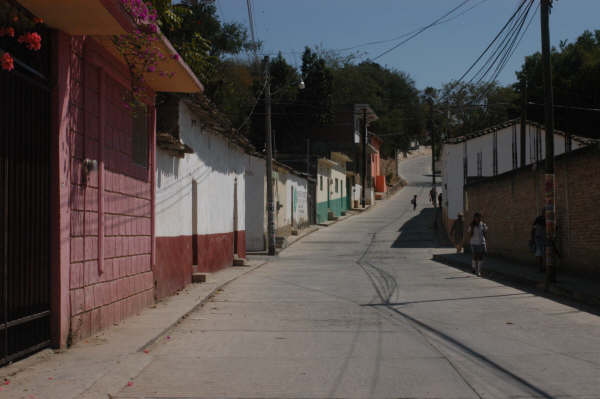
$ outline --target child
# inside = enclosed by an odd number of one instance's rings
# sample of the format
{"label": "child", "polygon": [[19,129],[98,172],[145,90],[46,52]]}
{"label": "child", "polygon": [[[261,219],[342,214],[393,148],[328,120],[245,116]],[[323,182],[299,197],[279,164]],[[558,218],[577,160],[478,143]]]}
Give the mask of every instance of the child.
{"label": "child", "polygon": [[472,263],[473,272],[480,276],[481,276],[481,267],[483,256],[486,250],[487,225],[482,220],[481,214],[477,212],[474,214],[473,219],[469,226],[468,231],[470,235],[470,244],[473,258]]}

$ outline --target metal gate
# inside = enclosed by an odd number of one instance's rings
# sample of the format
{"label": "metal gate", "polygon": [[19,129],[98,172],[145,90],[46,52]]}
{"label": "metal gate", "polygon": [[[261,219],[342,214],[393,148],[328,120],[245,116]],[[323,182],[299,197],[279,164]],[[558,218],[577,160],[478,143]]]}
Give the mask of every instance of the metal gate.
{"label": "metal gate", "polygon": [[0,49],[10,51],[15,57],[15,70],[11,72],[0,71],[0,365],[24,356],[50,344],[50,310],[49,275],[50,271],[49,242],[50,121],[50,93],[47,81],[49,50],[48,35],[44,33],[43,38],[46,48],[42,51],[28,54],[14,48],[7,41],[0,41]]}

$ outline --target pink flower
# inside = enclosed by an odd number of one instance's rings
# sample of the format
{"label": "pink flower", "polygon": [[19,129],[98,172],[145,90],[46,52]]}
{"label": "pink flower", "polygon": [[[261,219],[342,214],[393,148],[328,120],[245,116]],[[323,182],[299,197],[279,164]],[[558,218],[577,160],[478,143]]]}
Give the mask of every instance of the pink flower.
{"label": "pink flower", "polygon": [[0,60],[1,65],[4,70],[8,71],[12,71],[14,68],[14,61],[11,55],[7,52],[5,52],[2,56]]}
{"label": "pink flower", "polygon": [[42,38],[41,37],[37,32],[29,32],[25,34],[24,34],[19,37],[17,41],[20,43],[25,43],[27,48],[32,51],[36,51],[40,50]]}
{"label": "pink flower", "polygon": [[171,57],[175,60],[179,60],[179,58],[180,58],[178,54],[175,54]]}
{"label": "pink flower", "polygon": [[6,27],[8,28],[0,28],[0,37],[1,37],[5,36],[14,37],[15,33],[14,28],[10,27]]}
{"label": "pink flower", "polygon": [[155,70],[155,66],[153,65],[149,65],[147,68],[147,72],[154,72]]}

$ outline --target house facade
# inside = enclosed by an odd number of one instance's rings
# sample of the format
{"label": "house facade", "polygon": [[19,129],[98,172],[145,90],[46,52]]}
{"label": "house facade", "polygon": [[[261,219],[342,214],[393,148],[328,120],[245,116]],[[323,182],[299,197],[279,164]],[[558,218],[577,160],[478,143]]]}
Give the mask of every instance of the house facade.
{"label": "house facade", "polygon": [[234,133],[211,116],[212,106],[202,97],[182,97],[173,95],[163,102],[158,111],[158,142],[156,172],[156,263],[155,268],[156,296],[160,298],[170,295],[191,282],[192,272],[212,272],[232,265],[234,256],[245,257],[245,179],[249,148],[241,136]]}
{"label": "house facade", "polygon": [[[305,227],[311,223],[311,213],[315,212],[314,207],[311,203],[311,179],[306,174],[301,173],[282,163],[273,161],[273,184],[275,228],[276,236],[283,237],[290,235],[292,231]],[[246,216],[246,246],[249,251],[265,251],[267,247],[267,201],[266,162],[264,158],[254,155],[250,155],[247,160],[247,164],[245,184]]]}
{"label": "house facade", "polygon": [[316,197],[317,219],[317,223],[322,223],[333,218],[341,216],[343,212],[349,209],[349,197],[353,189],[347,185],[348,180],[346,173],[346,163],[350,162],[350,158],[344,154],[337,152],[331,154],[331,159],[325,158],[320,158],[317,162],[317,183],[316,187],[317,191]]}
{"label": "house facade", "polygon": [[[201,92],[202,86],[181,60],[170,58],[161,66],[162,70],[175,73],[174,79],[150,73],[146,77],[146,102],[134,113],[124,107],[123,99],[131,85],[129,71],[111,42],[110,36],[132,31],[135,25],[117,0],[92,0],[82,2],[23,0],[19,11],[23,16],[34,15],[45,20],[42,36],[43,49],[34,58],[15,51],[16,67],[12,72],[0,71],[0,83],[3,92],[28,101],[2,101],[2,163],[8,166],[0,171],[0,181],[9,194],[2,204],[1,230],[11,232],[0,240],[9,243],[0,262],[9,270],[5,277],[9,290],[3,298],[3,307],[8,306],[8,318],[2,326],[13,339],[3,342],[0,362],[5,363],[49,345],[61,348],[95,333],[136,313],[154,301],[154,181],[155,121],[154,94],[159,91]],[[157,45],[167,56],[176,54],[167,40],[159,32]]]}
{"label": "house facade", "polygon": [[[456,217],[457,213],[464,211],[465,207],[464,187],[467,182],[487,177],[499,175],[523,166],[536,164],[545,158],[545,131],[541,125],[533,122],[528,122],[526,127],[525,146],[525,164],[521,165],[521,149],[520,120],[512,120],[507,122],[476,133],[446,140],[441,151],[443,206],[446,221],[449,225]],[[575,150],[587,145],[586,140],[579,137],[569,136],[563,132],[555,130],[554,139],[555,154],[560,155],[566,151]]]}

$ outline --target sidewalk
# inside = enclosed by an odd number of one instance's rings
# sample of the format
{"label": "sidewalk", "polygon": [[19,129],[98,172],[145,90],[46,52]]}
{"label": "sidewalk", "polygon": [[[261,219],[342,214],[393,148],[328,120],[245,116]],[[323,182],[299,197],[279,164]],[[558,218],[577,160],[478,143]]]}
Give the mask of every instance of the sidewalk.
{"label": "sidewalk", "polygon": [[207,273],[207,282],[199,284],[191,284],[177,294],[162,301],[144,310],[138,315],[124,321],[61,352],[48,349],[0,369],[0,397],[34,399],[100,398],[105,399],[115,394],[145,367],[150,361],[147,349],[153,343],[160,339],[170,339],[164,334],[197,307],[202,306],[216,293],[224,289],[231,282],[265,264],[265,260],[254,260],[246,267],[230,267],[215,273]]}
{"label": "sidewalk", "polygon": [[[490,257],[484,259],[483,270],[483,276],[487,278],[504,280],[534,289],[537,292],[544,292],[544,274],[537,271],[537,268],[529,265],[520,265],[506,260]],[[557,282],[552,284],[549,288],[549,292],[560,297],[579,302],[586,305],[600,306],[600,282],[596,282],[561,273],[559,269],[558,273]],[[471,272],[471,254],[467,253],[460,254],[454,253],[448,254],[437,254],[433,256],[433,260],[467,271]]]}

